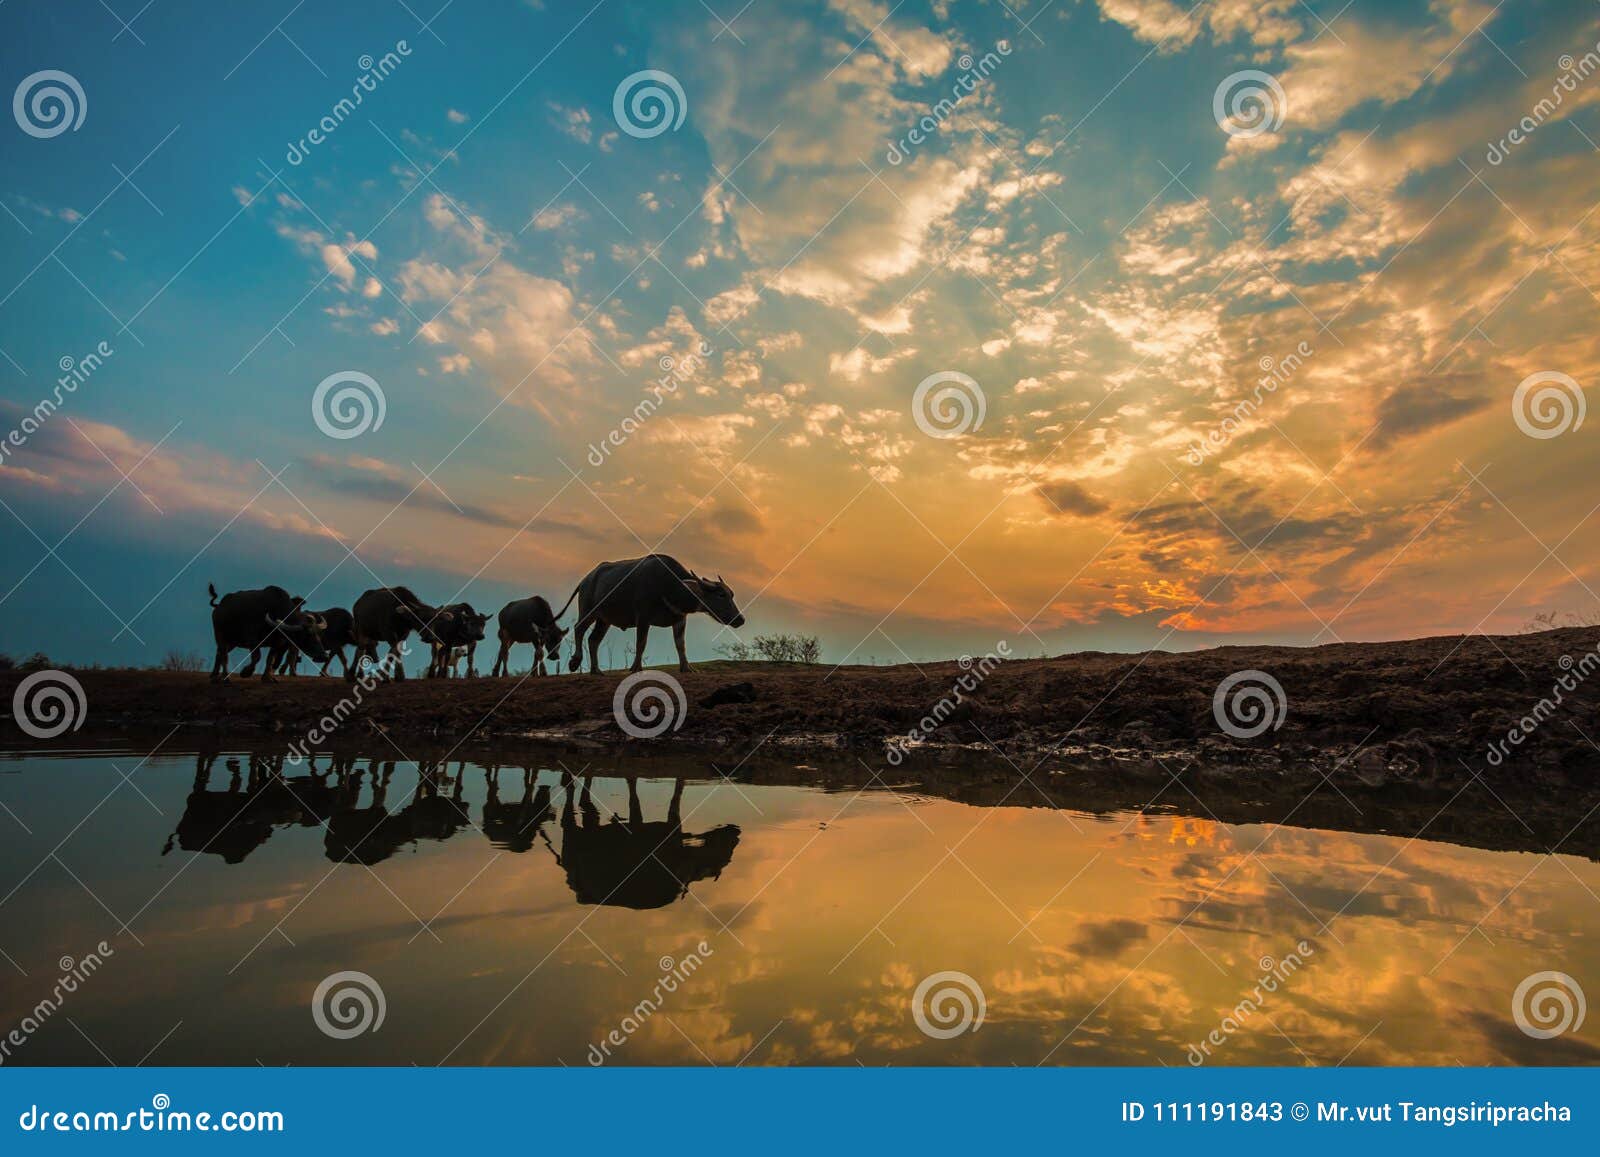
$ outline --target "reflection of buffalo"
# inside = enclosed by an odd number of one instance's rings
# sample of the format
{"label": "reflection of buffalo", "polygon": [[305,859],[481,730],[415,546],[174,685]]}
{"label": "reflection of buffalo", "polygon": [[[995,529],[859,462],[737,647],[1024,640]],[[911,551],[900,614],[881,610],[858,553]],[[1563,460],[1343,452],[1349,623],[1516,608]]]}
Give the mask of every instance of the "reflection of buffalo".
{"label": "reflection of buffalo", "polygon": [[436,762],[420,764],[418,783],[410,804],[391,814],[384,804],[395,763],[385,762],[381,775],[374,766],[372,801],[368,807],[359,807],[359,782],[346,801],[348,805],[328,817],[324,840],[325,854],[330,861],[371,865],[381,862],[405,846],[426,839],[445,841],[470,822],[462,795],[462,775],[456,776],[454,790],[448,795],[441,794],[441,787],[450,781]]}
{"label": "reflection of buffalo", "polygon": [[603,824],[591,798],[592,777],[587,777],[574,810],[574,789],[569,789],[561,820],[562,849],[557,858],[579,903],[642,909],[662,908],[687,895],[689,885],[702,879],[716,879],[730,862],[741,832],[736,825],[723,825],[701,834],[684,833],[680,818],[683,781],[676,779],[666,821],[644,822],[635,779],[628,779],[629,817],[625,823],[618,816]]}
{"label": "reflection of buffalo", "polygon": [[530,767],[523,770],[524,789],[520,800],[502,802],[498,795],[499,765],[486,769],[487,794],[483,807],[483,833],[494,847],[516,853],[527,852],[541,833],[542,825],[553,817],[550,785],[539,785],[535,791],[536,770]]}
{"label": "reflection of buffalo", "polygon": [[284,756],[250,755],[248,777],[243,776],[238,758],[225,761],[231,775],[226,790],[210,790],[209,782],[217,752],[202,752],[197,756],[195,780],[178,824],[162,851],[164,856],[175,846],[185,851],[216,854],[229,864],[238,864],[269,838],[275,827],[316,826],[338,809],[340,788],[329,784],[325,773],[286,778],[283,774]]}

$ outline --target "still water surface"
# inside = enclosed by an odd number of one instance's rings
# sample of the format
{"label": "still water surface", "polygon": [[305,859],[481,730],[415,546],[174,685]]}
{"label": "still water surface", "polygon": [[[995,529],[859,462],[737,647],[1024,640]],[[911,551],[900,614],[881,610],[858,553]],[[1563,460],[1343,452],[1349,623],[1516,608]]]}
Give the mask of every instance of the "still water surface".
{"label": "still water surface", "polygon": [[[67,966],[106,941],[114,953],[6,1058],[10,1064],[589,1064],[614,1029],[625,1039],[605,1050],[619,1064],[1182,1064],[1245,998],[1259,1005],[1210,1051],[1217,1064],[1590,1064],[1600,1060],[1600,1015],[1552,1041],[1529,1038],[1512,1020],[1512,992],[1529,973],[1558,969],[1600,994],[1600,866],[1584,857],[1481,850],[1390,836],[1218,821],[1147,810],[1096,816],[1048,806],[979,807],[897,791],[738,784],[707,767],[692,779],[581,777],[582,757],[499,766],[357,760],[281,768],[250,754],[134,754],[0,755],[0,974],[0,1033],[27,1018]],[[349,969],[374,977],[385,997],[382,1026],[347,1040],[324,1035],[310,1013],[319,981]],[[982,990],[982,1026],[946,1039],[922,1032],[911,1007],[918,982],[937,972],[964,972]],[[667,992],[657,982],[694,957],[695,971]]]}

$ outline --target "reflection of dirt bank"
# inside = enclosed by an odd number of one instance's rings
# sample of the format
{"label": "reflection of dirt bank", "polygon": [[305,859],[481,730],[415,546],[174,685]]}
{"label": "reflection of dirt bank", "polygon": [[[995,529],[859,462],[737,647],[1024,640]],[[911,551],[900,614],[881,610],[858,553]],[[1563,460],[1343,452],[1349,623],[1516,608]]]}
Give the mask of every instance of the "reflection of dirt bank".
{"label": "reflection of dirt bank", "polygon": [[[1310,648],[1232,647],[1182,654],[1087,654],[1003,663],[947,715],[931,736],[935,744],[965,744],[1003,753],[1029,771],[1048,753],[1043,771],[1097,766],[1115,782],[1136,772],[1156,777],[1192,765],[1194,774],[1276,786],[1319,783],[1324,773],[1349,793],[1393,786],[1461,787],[1478,771],[1489,784],[1527,788],[1600,785],[1600,706],[1600,669],[1586,680],[1560,666],[1563,656],[1579,659],[1600,643],[1600,630],[1585,628],[1497,638],[1474,636]],[[840,668],[711,663],[681,678],[689,701],[680,728],[655,741],[629,740],[611,713],[620,673],[527,679],[417,680],[377,688],[336,730],[347,739],[383,731],[394,737],[472,739],[533,735],[637,747],[708,743],[743,754],[760,742],[838,745],[853,750],[893,781],[901,771],[884,767],[884,741],[913,730],[951,691],[964,668],[948,663]],[[267,686],[245,679],[217,688],[198,675],[83,670],[89,734],[171,727],[174,722],[233,733],[267,729],[289,741],[306,733],[348,693],[341,680],[302,677]],[[1228,675],[1250,669],[1268,672],[1284,689],[1288,709],[1280,727],[1247,741],[1224,734],[1213,714],[1213,694]],[[1485,758],[1515,724],[1535,713],[1565,673],[1575,684],[1497,764]],[[0,674],[0,699],[10,702],[19,674]],[[0,738],[20,739],[9,719]],[[1466,790],[1494,803],[1480,783]]]}

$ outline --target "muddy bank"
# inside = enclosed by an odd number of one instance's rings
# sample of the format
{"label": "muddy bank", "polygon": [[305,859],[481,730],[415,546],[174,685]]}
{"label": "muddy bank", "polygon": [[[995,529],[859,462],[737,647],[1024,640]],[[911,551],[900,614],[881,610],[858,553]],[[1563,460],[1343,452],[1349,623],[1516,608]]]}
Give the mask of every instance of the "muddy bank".
{"label": "muddy bank", "polygon": [[[913,732],[933,747],[964,746],[1013,760],[1022,770],[1099,767],[1111,774],[1168,774],[1185,769],[1263,783],[1316,784],[1325,776],[1354,788],[1461,786],[1474,780],[1526,788],[1600,786],[1600,664],[1600,628],[1576,628],[1509,637],[1453,636],[1375,644],[1336,644],[1314,648],[1228,647],[1192,653],[1084,654],[1001,662],[991,670],[950,662],[884,667],[709,663],[680,678],[686,703],[675,728],[656,740],[633,739],[618,726],[612,700],[623,673],[535,678],[417,680],[377,686],[353,703],[342,680],[301,677],[267,685],[245,679],[214,687],[201,675],[135,671],[75,671],[87,701],[84,729],[50,743],[92,735],[171,728],[263,733],[293,744],[341,709],[333,736],[483,742],[513,736],[632,747],[699,746],[743,755],[762,745],[844,749],[893,778],[885,743]],[[1223,730],[1213,708],[1219,684],[1240,671],[1264,671],[1283,688],[1282,709],[1270,690],[1253,703],[1228,697],[1235,733],[1257,729],[1260,708],[1276,723],[1247,738]],[[22,673],[0,672],[0,700],[9,704]],[[28,742],[8,716],[0,742]],[[1235,686],[1234,694],[1262,684],[1253,677]]]}

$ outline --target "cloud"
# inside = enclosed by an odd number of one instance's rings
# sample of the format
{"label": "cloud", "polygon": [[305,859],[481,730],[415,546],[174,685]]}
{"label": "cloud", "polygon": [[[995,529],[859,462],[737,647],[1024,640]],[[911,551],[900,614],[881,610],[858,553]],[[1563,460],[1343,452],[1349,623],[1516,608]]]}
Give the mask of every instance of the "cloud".
{"label": "cloud", "polygon": [[1092,494],[1076,482],[1063,481],[1039,485],[1035,490],[1054,512],[1064,515],[1090,517],[1103,513],[1110,508],[1108,503]]}

